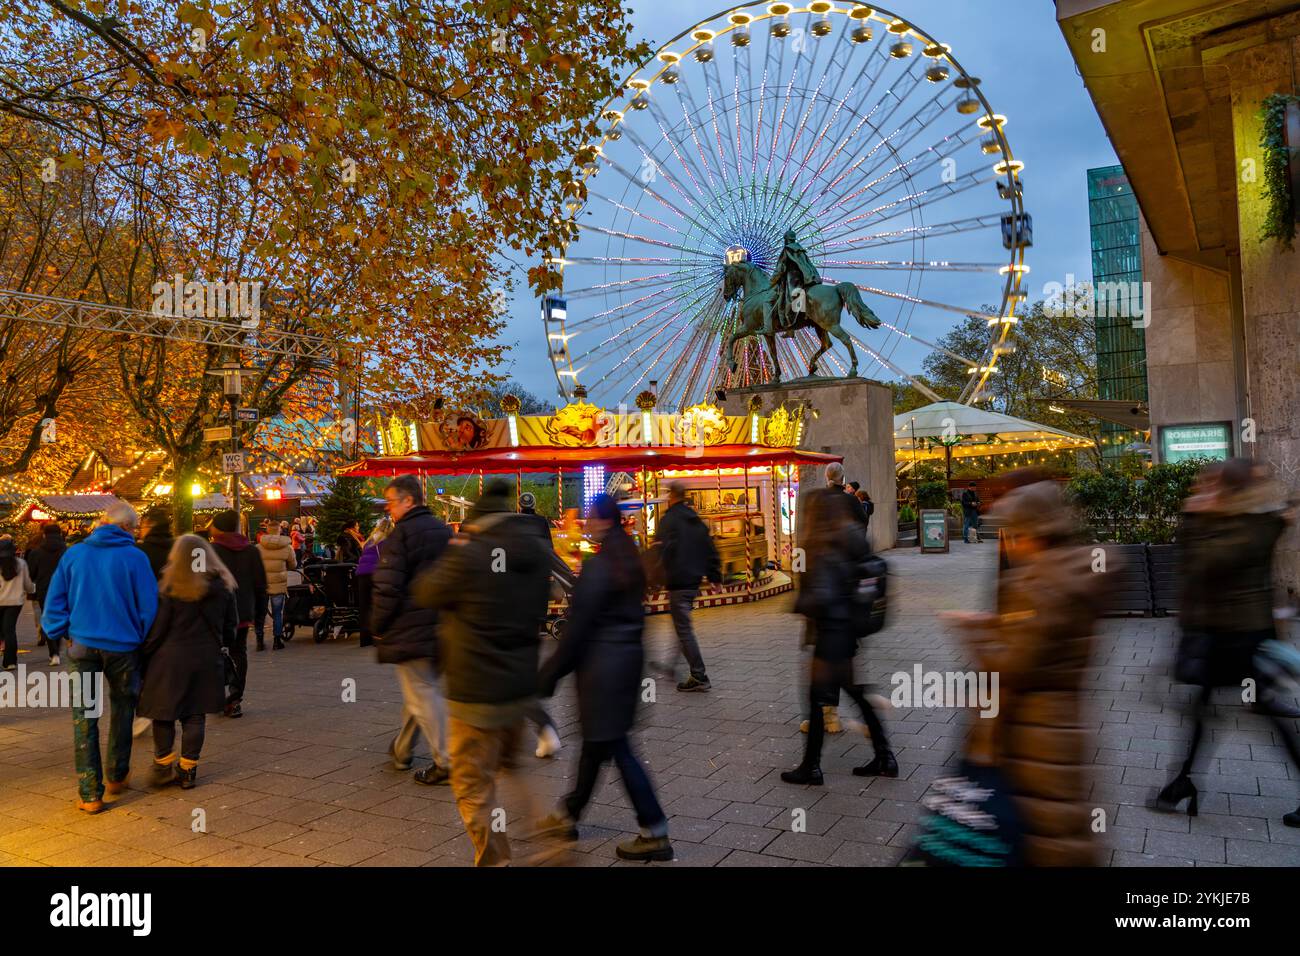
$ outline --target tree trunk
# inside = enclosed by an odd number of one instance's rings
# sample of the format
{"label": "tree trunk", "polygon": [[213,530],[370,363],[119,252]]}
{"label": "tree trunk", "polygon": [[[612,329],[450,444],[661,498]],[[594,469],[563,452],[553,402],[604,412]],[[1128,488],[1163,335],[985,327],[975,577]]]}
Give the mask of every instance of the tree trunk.
{"label": "tree trunk", "polygon": [[191,486],[198,475],[198,464],[194,461],[175,461],[173,469],[172,504],[173,516],[172,520],[173,532],[177,536],[192,532],[193,528],[193,497],[191,493]]}

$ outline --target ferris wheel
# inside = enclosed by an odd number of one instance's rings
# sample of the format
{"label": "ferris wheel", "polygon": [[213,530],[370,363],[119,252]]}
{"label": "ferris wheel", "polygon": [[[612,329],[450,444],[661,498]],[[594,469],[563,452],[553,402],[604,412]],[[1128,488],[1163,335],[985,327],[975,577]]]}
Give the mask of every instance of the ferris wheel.
{"label": "ferris wheel", "polygon": [[[743,339],[732,356],[725,347],[739,320],[737,300],[724,300],[724,271],[730,261],[749,261],[770,275],[791,229],[826,283],[853,282],[882,325],[848,332],[854,346],[868,357],[862,376],[909,379],[928,349],[943,352],[970,372],[958,400],[972,404],[983,397],[1017,318],[1033,226],[1023,207],[1021,169],[1006,140],[1006,117],[992,111],[976,77],[963,70],[950,48],[905,19],[868,4],[760,2],[738,6],[686,29],[640,66],[601,114],[602,135],[567,207],[570,243],[550,264],[562,269],[563,291],[542,300],[548,347],[562,397],[571,398],[579,388],[608,405],[630,401],[645,388],[657,392],[660,407],[686,407],[725,389],[770,382],[775,371],[758,338]],[[802,375],[819,346],[814,332],[803,328],[778,336],[776,354],[787,375]],[[989,334],[981,355],[958,355],[936,342],[966,315],[986,319]],[[824,371],[843,376],[850,367],[843,345],[822,359]]]}

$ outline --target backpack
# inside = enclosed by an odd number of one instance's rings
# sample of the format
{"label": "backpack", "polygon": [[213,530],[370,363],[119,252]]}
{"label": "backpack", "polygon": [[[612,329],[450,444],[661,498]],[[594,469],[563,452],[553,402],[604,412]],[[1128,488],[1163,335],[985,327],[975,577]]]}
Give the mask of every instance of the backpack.
{"label": "backpack", "polygon": [[874,554],[861,563],[858,569],[851,602],[851,619],[855,634],[860,638],[876,633],[884,627],[888,604],[888,565],[884,559]]}

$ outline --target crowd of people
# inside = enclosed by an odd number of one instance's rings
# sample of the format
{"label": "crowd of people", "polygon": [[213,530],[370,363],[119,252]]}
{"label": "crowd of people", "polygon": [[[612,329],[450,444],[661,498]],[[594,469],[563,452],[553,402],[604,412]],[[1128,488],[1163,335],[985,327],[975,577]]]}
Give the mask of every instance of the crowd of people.
{"label": "crowd of people", "polygon": [[[612,761],[626,789],[640,834],[616,849],[624,860],[672,860],[668,819],[631,740],[647,664],[644,643],[646,589],[666,588],[679,661],[649,662],[683,693],[709,692],[712,685],[691,617],[701,587],[721,579],[718,553],[683,484],[671,484],[649,553],[641,555],[613,498],[598,496],[584,527],[596,550],[576,578],[552,547],[550,523],[507,482],[491,481],[457,530],[428,509],[421,480],[399,475],[384,488],[385,515],[365,537],[354,521],[341,528],[333,557],[354,560],[362,642],[394,668],[403,706],[386,757],[422,786],[450,786],[479,866],[511,863],[511,838],[498,823],[498,787],[516,780],[527,725],[537,728],[537,757],[553,756],[563,745],[544,702],[573,676],[581,738],[571,790],[548,812],[522,787],[527,822],[511,836],[573,842],[603,768]],[[208,715],[240,718],[247,684],[249,632],[263,651],[269,616],[273,650],[282,649],[287,576],[305,559],[301,526],[266,521],[250,540],[233,510],[216,514],[206,534],[172,537],[169,515],[117,502],[84,541],[69,548],[53,522],[19,556],[11,539],[0,539],[0,626],[6,668],[15,662],[17,617],[30,601],[52,664],[104,681],[109,703],[107,752],[101,756],[98,712],[72,707],[80,809],[95,814],[128,784],[134,721],[147,720],[153,735],[153,785],[195,787]],[[933,804],[907,862],[934,865],[1087,865],[1097,858],[1087,803],[1095,727],[1087,717],[1085,681],[1108,585],[1056,483],[1028,471],[1013,474],[991,511],[1000,524],[1002,546],[993,611],[945,614],[979,672],[998,675],[1001,696],[993,720],[974,719],[948,790],[956,797]],[[1300,746],[1277,677],[1287,662],[1278,644],[1272,597],[1272,551],[1295,513],[1261,465],[1236,459],[1205,468],[1185,506],[1180,532],[1183,592],[1175,679],[1191,686],[1189,751],[1177,774],[1150,802],[1158,811],[1198,813],[1198,794],[1191,777],[1214,688],[1257,682],[1253,708],[1272,719],[1299,774]],[[900,770],[878,702],[855,676],[855,666],[875,630],[865,585],[885,577],[868,539],[872,502],[831,463],[823,484],[801,500],[796,612],[803,620],[805,737],[802,760],[779,776],[788,784],[821,786],[825,734],[843,732],[837,711],[842,694],[855,706],[874,753],[853,775],[897,778]],[[550,656],[543,655],[540,635],[554,587],[570,590],[567,626]],[[415,770],[421,741],[430,761]],[[1282,821],[1300,827],[1300,810]],[[972,837],[971,820],[987,821]]]}

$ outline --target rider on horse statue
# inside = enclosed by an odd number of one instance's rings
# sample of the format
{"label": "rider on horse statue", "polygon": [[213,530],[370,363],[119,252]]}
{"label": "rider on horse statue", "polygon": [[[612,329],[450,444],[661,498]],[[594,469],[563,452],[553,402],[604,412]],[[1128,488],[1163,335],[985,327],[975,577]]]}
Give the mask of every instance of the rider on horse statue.
{"label": "rider on horse statue", "polygon": [[792,331],[800,314],[807,308],[795,308],[804,302],[804,296],[798,294],[795,290],[806,290],[821,284],[821,279],[806,250],[798,241],[794,232],[791,228],[785,232],[783,249],[771,278],[772,287],[776,289],[776,299],[772,313],[777,328],[765,328],[766,333]]}

